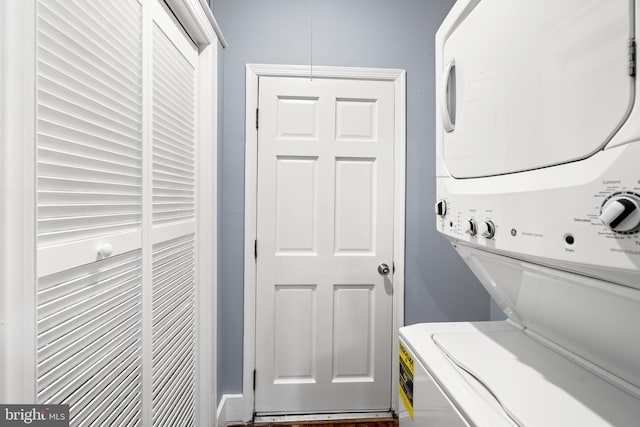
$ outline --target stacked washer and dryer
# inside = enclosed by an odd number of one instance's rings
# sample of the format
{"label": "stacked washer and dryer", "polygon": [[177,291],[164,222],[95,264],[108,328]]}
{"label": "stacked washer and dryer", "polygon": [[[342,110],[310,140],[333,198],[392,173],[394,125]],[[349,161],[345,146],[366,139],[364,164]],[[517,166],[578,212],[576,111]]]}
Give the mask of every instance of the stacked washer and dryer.
{"label": "stacked washer and dryer", "polygon": [[401,426],[552,427],[640,426],[640,101],[635,56],[636,25],[640,8],[631,0],[458,0],[436,34],[437,119],[437,228],[451,243],[506,315],[506,321],[420,324],[400,328],[400,392],[406,411],[401,414]]}

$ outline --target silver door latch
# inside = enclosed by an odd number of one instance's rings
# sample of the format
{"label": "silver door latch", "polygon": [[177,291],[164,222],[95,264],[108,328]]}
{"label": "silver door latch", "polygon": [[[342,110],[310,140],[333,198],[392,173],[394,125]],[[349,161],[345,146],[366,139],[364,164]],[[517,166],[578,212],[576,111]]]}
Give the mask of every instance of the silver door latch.
{"label": "silver door latch", "polygon": [[383,263],[378,266],[378,273],[381,275],[388,275],[390,271],[390,269],[388,265],[384,263]]}

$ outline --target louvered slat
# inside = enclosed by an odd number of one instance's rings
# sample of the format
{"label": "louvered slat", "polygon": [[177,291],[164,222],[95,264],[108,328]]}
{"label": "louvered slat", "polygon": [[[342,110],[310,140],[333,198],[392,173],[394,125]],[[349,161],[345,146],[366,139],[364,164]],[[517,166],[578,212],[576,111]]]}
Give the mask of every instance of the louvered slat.
{"label": "louvered slat", "polygon": [[126,360],[118,368],[117,373],[107,380],[103,381],[98,389],[99,393],[87,395],[84,400],[91,403],[83,406],[83,410],[76,414],[76,417],[85,420],[86,424],[95,423],[97,419],[106,414],[109,410],[113,410],[118,407],[122,407],[127,406],[130,402],[140,398],[137,388],[140,378],[138,372],[130,367],[132,363],[135,368],[136,360]]}
{"label": "louvered slat", "polygon": [[[39,144],[38,148],[46,146],[55,148],[60,147],[60,141],[66,141],[73,151],[67,151],[75,154],[82,155],[82,151],[86,146],[111,152],[117,154],[130,157],[135,161],[134,166],[138,165],[141,161],[139,148],[131,144],[127,145],[99,134],[95,128],[90,128],[87,126],[75,128],[68,123],[59,124],[53,121],[40,117],[38,121],[39,131],[38,140]],[[49,144],[43,143],[43,140],[49,142]]]}
{"label": "louvered slat", "polygon": [[[123,335],[129,325],[133,324],[138,315],[137,311],[138,305],[133,305],[123,313],[109,313],[115,316],[112,319],[110,315],[107,322],[103,324],[96,323],[89,325],[83,329],[88,329],[86,334],[73,337],[66,337],[55,346],[64,349],[56,352],[49,351],[51,357],[47,358],[47,354],[42,354],[42,361],[38,367],[38,371],[44,373],[50,372],[58,366],[62,365],[66,360],[74,356],[77,352],[74,346],[88,346],[98,341],[98,337],[104,340],[115,339]],[[74,337],[76,339],[71,346],[63,342],[73,341]]]}
{"label": "louvered slat", "polygon": [[154,163],[173,169],[174,173],[181,174],[187,176],[191,176],[193,175],[192,171],[187,168],[191,165],[192,159],[186,156],[174,147],[168,144],[163,143],[161,140],[157,139],[154,142]]}
{"label": "louvered slat", "polygon": [[132,400],[139,399],[139,374],[136,368],[140,361],[134,355],[131,355],[127,358],[122,360],[112,371],[108,377],[103,377],[101,381],[86,394],[79,399],[76,403],[76,408],[82,408],[73,416],[77,419],[85,420],[88,424],[96,417],[95,412],[97,408],[103,408],[107,406],[117,406],[123,403]]}
{"label": "louvered slat", "polygon": [[82,1],[38,0],[37,99],[38,245],[43,247],[141,230],[142,208],[142,77],[141,6],[136,0],[112,0],[108,6]]}
{"label": "louvered slat", "polygon": [[156,244],[153,248],[152,323],[153,332],[152,337],[152,402],[154,426],[183,425],[192,425],[195,421],[194,405],[195,399],[195,250],[194,234],[190,234],[179,238]]}
{"label": "louvered slat", "polygon": [[153,125],[153,221],[154,225],[194,220],[195,207],[194,153],[195,131],[195,70],[176,48],[176,47],[156,24],[154,28],[153,69],[153,98],[154,102]]}
{"label": "louvered slat", "polygon": [[139,414],[141,409],[142,376],[141,361],[142,293],[141,278],[141,251],[137,250],[40,278],[38,282],[37,303],[37,393],[39,402],[70,403],[71,425],[78,426],[89,425],[103,415],[107,408],[122,407]]}

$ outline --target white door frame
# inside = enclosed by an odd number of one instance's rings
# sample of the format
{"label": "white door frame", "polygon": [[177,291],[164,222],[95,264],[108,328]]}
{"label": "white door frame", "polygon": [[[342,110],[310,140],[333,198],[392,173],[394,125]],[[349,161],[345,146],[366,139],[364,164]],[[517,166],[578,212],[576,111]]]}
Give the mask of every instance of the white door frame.
{"label": "white door frame", "polygon": [[[243,421],[249,421],[253,418],[255,398],[255,392],[253,388],[253,374],[255,367],[256,263],[254,253],[254,243],[257,237],[257,142],[256,113],[258,106],[258,77],[307,77],[387,81],[393,82],[395,87],[394,158],[394,257],[393,262],[395,267],[393,301],[393,353],[392,362],[394,366],[398,366],[398,328],[404,325],[404,263],[405,215],[406,117],[406,71],[397,69],[381,69],[314,66],[312,75],[308,66],[246,64],[245,162],[245,214],[244,237],[244,319],[243,360],[243,390],[242,413]],[[398,390],[395,386],[398,382],[398,369],[392,369],[392,410],[397,413],[398,407]]]}
{"label": "white door frame", "polygon": [[[0,403],[36,403],[36,345],[35,332],[36,234],[35,160],[36,38],[36,0],[1,0],[0,5],[0,284],[0,347],[13,351],[0,351]],[[197,337],[198,344],[197,415],[200,425],[216,426],[216,368],[217,338],[216,333],[217,279],[217,173],[211,165],[217,165],[217,80],[212,79],[216,74],[220,46],[226,48],[226,42],[205,0],[165,0],[198,48],[197,134],[198,138],[198,196],[202,198],[196,214],[198,233],[198,280],[197,299],[199,303]],[[151,425],[151,420],[146,413],[142,425]],[[152,0],[141,0],[142,7],[149,7]]]}

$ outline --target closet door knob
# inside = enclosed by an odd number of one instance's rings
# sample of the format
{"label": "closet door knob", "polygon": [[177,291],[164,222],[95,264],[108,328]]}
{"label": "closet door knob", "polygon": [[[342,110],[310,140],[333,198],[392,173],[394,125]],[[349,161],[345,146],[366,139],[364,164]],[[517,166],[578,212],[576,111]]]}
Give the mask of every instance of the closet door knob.
{"label": "closet door knob", "polygon": [[113,248],[111,244],[108,243],[104,243],[100,245],[98,249],[98,253],[101,258],[106,258],[112,255],[113,251]]}

